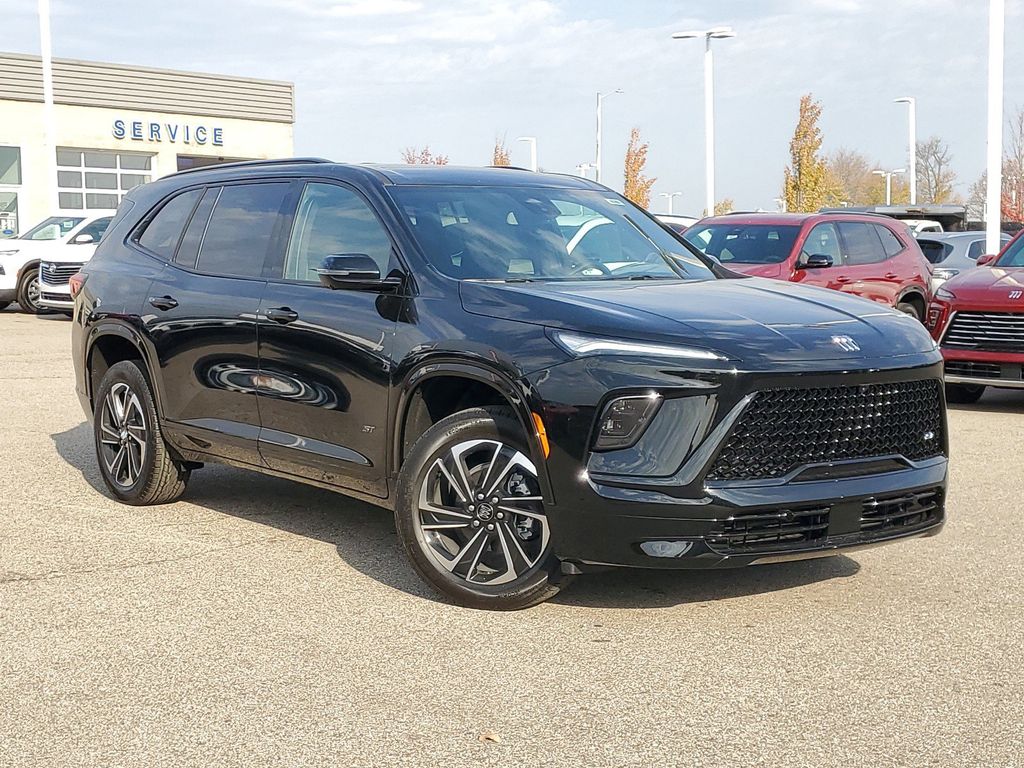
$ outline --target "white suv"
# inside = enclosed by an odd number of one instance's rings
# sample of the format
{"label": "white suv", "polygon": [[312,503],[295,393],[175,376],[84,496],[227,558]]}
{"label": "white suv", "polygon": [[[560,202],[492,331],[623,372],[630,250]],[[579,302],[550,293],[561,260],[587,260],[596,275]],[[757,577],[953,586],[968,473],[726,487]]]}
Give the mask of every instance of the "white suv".
{"label": "white suv", "polygon": [[50,217],[17,238],[0,241],[0,310],[16,301],[24,311],[34,314],[45,308],[69,311],[73,306],[67,281],[90,257],[111,220],[113,212],[96,212],[87,216],[67,215]]}

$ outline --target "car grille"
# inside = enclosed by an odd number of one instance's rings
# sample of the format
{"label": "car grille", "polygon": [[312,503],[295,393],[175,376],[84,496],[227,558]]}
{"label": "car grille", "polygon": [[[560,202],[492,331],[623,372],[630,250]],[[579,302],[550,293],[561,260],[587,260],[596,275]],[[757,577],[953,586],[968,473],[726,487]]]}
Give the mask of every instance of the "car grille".
{"label": "car grille", "polygon": [[958,312],[954,317],[942,341],[942,346],[996,351],[1024,352],[1024,313],[988,312]]}
{"label": "car grille", "polygon": [[999,379],[1002,373],[1001,365],[997,363],[989,363],[969,361],[946,361],[944,368],[946,374],[963,377],[988,378]]}
{"label": "car grille", "polygon": [[922,491],[905,493],[831,505],[738,515],[723,520],[720,527],[707,537],[707,543],[714,551],[724,554],[758,553],[820,548],[830,545],[849,544],[851,536],[867,544],[873,539],[906,533],[935,524],[943,518],[943,493],[939,487]]}
{"label": "car grille", "polygon": [[40,265],[39,274],[40,282],[45,285],[56,286],[68,285],[70,277],[77,273],[81,268],[83,264],[53,264],[44,262]]}
{"label": "car grille", "polygon": [[865,503],[861,519],[861,531],[883,532],[911,528],[934,521],[941,515],[942,505],[941,491],[930,490],[919,493],[913,493],[893,498],[871,499]]}
{"label": "car grille", "polygon": [[738,420],[708,475],[709,480],[731,481],[778,478],[803,465],[888,456],[902,456],[913,461],[939,455],[943,449],[943,429],[941,383],[935,379],[917,381],[799,389],[775,389],[758,392]]}

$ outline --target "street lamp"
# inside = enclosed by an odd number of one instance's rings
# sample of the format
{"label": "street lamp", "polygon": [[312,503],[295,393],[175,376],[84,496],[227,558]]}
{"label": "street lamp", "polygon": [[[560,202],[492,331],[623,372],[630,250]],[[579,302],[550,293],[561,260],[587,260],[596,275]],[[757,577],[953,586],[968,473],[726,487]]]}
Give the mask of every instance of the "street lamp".
{"label": "street lamp", "polygon": [[989,38],[987,132],[986,253],[998,253],[1000,249],[1002,175],[1003,88],[1005,0],[989,0]]}
{"label": "street lamp", "polygon": [[517,137],[516,141],[526,142],[530,144],[531,152],[530,170],[535,172],[538,170],[537,159],[537,141],[536,137],[530,136]]}
{"label": "street lamp", "polygon": [[596,108],[596,153],[594,166],[595,172],[595,180],[601,182],[602,141],[602,101],[609,96],[623,93],[622,89],[615,89],[614,91],[603,94],[599,92],[597,93]]}
{"label": "street lamp", "polygon": [[779,212],[783,213],[787,213],[786,199],[783,197],[774,198],[774,202],[776,202]]}
{"label": "street lamp", "polygon": [[876,170],[872,172],[875,175],[879,175],[885,177],[886,201],[887,206],[891,205],[891,180],[893,175],[901,174],[905,173],[906,169],[895,169],[893,170]]}
{"label": "street lamp", "polygon": [[595,165],[592,163],[581,163],[575,166],[579,176],[584,178],[588,178],[588,171],[595,168]]}
{"label": "street lamp", "polygon": [[916,140],[916,97],[905,96],[895,99],[893,103],[906,103],[909,108],[908,112],[909,156],[909,183],[910,205],[916,205],[917,201],[916,158],[917,145]]}
{"label": "street lamp", "polygon": [[679,32],[672,35],[673,39],[691,39],[704,37],[705,41],[704,72],[705,88],[705,135],[706,205],[707,215],[713,215],[715,203],[714,184],[715,179],[714,164],[715,160],[714,143],[714,114],[713,57],[710,40],[735,37],[735,33],[731,27],[719,26],[707,30]]}
{"label": "street lamp", "polygon": [[668,198],[668,209],[667,213],[672,216],[673,212],[673,200],[675,196],[680,196],[684,193],[677,191],[676,192],[666,193],[667,192],[659,193],[659,197],[663,197]]}

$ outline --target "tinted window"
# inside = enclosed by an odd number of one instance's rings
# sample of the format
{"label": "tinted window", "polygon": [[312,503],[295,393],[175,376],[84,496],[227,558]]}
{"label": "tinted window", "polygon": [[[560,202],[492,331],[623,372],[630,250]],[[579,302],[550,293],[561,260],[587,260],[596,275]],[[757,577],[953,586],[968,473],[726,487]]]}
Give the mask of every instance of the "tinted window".
{"label": "tinted window", "polygon": [[103,218],[97,219],[91,223],[84,226],[79,230],[74,239],[77,243],[84,233],[91,237],[93,243],[98,243],[99,239],[103,237],[103,233],[111,224],[111,220],[114,216],[104,216]]}
{"label": "tinted window", "polygon": [[884,252],[888,258],[896,255],[904,249],[904,245],[900,240],[888,227],[881,225],[874,225],[877,234],[881,241]]}
{"label": "tinted window", "polygon": [[297,209],[285,261],[284,277],[291,280],[306,281],[318,281],[317,271],[326,256],[346,254],[366,254],[375,261],[382,275],[387,275],[391,267],[392,244],[386,232],[374,213],[358,195],[346,188],[331,184],[309,183],[305,187]]}
{"label": "tinted window", "polygon": [[953,246],[947,243],[934,240],[923,239],[919,239],[918,244],[928,262],[932,264],[939,264],[953,252]]}
{"label": "tinted window", "polygon": [[198,270],[212,274],[253,277],[260,276],[277,219],[289,187],[288,182],[227,186],[222,189],[203,238],[198,261]]}
{"label": "tinted window", "polygon": [[984,254],[984,249],[986,241],[982,239],[971,241],[967,254],[968,258],[976,261],[980,256]]}
{"label": "tinted window", "polygon": [[174,259],[175,263],[190,268],[195,268],[199,252],[210,215],[220,192],[220,188],[207,189],[191,217]]}
{"label": "tinted window", "polygon": [[849,265],[863,265],[877,263],[883,261],[887,258],[874,226],[863,222],[838,222],[838,229],[843,241],[844,261]]}
{"label": "tinted window", "polygon": [[686,230],[683,238],[705,253],[716,258],[723,263],[766,264],[783,262],[788,258],[800,229],[794,225],[738,224],[727,222],[713,222],[705,225],[696,225]]}
{"label": "tinted window", "polygon": [[137,241],[150,251],[166,259],[172,258],[179,239],[190,214],[203,190],[191,190],[170,199],[147,225]]}
{"label": "tinted window", "polygon": [[833,265],[837,266],[842,263],[842,258],[837,231],[832,223],[823,223],[815,226],[808,235],[803,244],[800,258],[805,259],[810,256],[825,255],[832,258]]}

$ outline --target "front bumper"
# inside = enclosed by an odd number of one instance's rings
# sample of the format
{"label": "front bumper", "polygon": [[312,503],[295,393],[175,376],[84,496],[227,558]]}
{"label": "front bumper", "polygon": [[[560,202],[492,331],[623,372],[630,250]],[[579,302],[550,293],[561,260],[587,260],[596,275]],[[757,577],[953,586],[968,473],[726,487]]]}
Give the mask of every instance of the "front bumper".
{"label": "front bumper", "polygon": [[[948,449],[939,357],[934,351],[905,368],[770,373],[682,371],[677,368],[648,369],[627,364],[572,363],[543,371],[531,382],[543,396],[542,415],[552,444],[547,466],[551,492],[548,514],[555,554],[579,567],[716,568],[822,556],[940,532],[944,523]],[[791,471],[755,479],[725,477],[719,462],[755,396],[767,390],[850,388],[862,393],[882,385],[882,412],[889,398],[887,384],[915,386],[924,382],[935,395],[939,423],[919,428],[935,446],[926,455],[912,456],[909,450],[837,460],[799,461]],[[665,403],[634,451],[613,456],[590,451],[595,416],[612,395],[641,389],[667,393]],[[799,448],[831,434],[824,426],[806,440],[780,434],[777,441]],[[661,415],[670,416],[670,428],[662,430]],[[918,422],[910,418],[910,432],[918,434]]]}
{"label": "front bumper", "polygon": [[944,381],[948,383],[1013,388],[1024,388],[1024,353],[997,352],[965,349],[956,349],[944,347],[942,351],[944,359]]}

